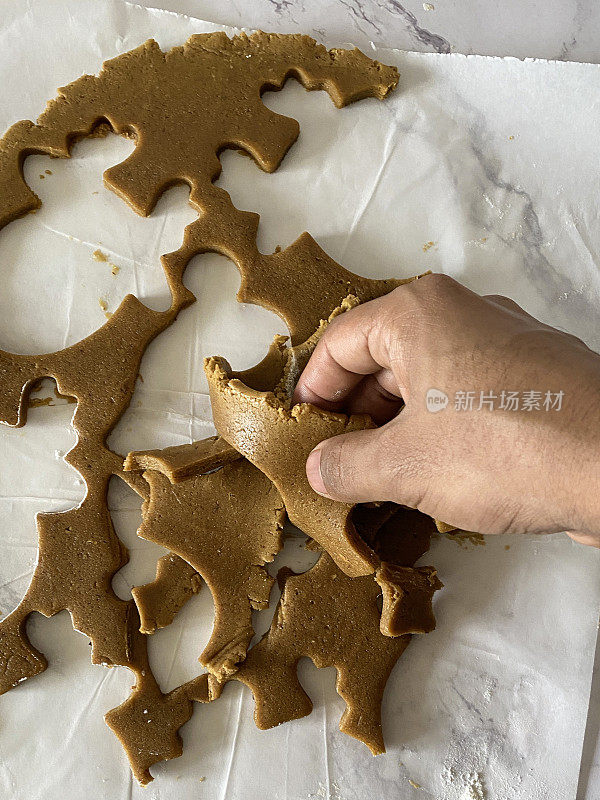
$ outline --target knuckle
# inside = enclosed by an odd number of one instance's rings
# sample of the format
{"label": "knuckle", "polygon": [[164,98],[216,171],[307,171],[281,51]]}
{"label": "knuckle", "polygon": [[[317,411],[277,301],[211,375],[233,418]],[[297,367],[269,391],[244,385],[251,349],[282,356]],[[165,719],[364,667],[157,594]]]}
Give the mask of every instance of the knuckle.
{"label": "knuckle", "polygon": [[454,299],[457,293],[462,288],[452,277],[439,273],[434,273],[415,280],[398,288],[388,296],[389,301],[385,309],[385,316],[382,322],[389,325],[392,320],[398,321],[401,317],[404,321],[410,320],[411,324],[427,326],[432,319],[439,319],[441,313]]}
{"label": "knuckle", "polygon": [[442,302],[453,296],[460,285],[451,277],[442,273],[432,273],[421,278],[414,282],[415,288],[422,296],[425,300]]}

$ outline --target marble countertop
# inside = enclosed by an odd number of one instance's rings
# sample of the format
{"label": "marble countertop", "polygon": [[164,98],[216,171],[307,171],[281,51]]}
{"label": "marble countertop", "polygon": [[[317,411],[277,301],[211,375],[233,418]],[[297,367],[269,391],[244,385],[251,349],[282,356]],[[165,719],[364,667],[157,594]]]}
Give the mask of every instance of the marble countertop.
{"label": "marble countertop", "polygon": [[[351,42],[363,47],[372,41],[381,46],[428,52],[473,54],[600,63],[600,3],[590,0],[504,0],[501,4],[495,0],[435,0],[428,2],[389,0],[232,0],[224,3],[220,0],[141,0],[142,4],[184,13],[221,24],[254,27],[272,31],[291,32],[301,31],[337,43]],[[596,667],[586,734],[577,800],[600,800],[600,640],[596,654]],[[549,800],[571,800],[567,798],[549,798]]]}
{"label": "marble countertop", "polygon": [[457,0],[433,0],[429,2],[389,0],[225,0],[140,0],[140,4],[184,13],[217,23],[285,32],[301,31],[320,37],[326,32],[328,40],[364,45],[371,41],[382,46],[425,52],[454,52],[495,56],[529,57],[598,63],[600,59],[600,4],[592,0]]}

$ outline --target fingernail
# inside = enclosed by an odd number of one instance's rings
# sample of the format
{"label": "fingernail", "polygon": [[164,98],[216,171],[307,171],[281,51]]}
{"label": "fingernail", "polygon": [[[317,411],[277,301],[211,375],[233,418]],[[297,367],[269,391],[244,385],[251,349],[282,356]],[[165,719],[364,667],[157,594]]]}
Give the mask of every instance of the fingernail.
{"label": "fingernail", "polygon": [[318,494],[325,497],[328,497],[321,473],[320,467],[322,446],[321,445],[317,445],[308,456],[306,464],[306,472],[308,480],[313,490]]}

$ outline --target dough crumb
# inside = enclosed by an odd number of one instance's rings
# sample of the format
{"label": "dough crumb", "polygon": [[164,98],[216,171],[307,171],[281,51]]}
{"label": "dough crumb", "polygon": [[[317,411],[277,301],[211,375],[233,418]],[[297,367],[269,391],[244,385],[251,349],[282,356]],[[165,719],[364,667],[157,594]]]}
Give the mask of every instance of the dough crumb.
{"label": "dough crumb", "polygon": [[429,241],[424,244],[423,243],[422,249],[425,254],[427,252],[437,244],[433,241]]}
{"label": "dough crumb", "polygon": [[107,262],[108,259],[105,253],[103,253],[100,249],[96,249],[92,254],[93,261],[94,260],[100,262]]}
{"label": "dough crumb", "polygon": [[417,789],[421,789],[422,787],[422,786],[411,779],[408,779],[409,784],[414,788]]}
{"label": "dough crumb", "polygon": [[114,276],[118,275],[120,271],[120,267],[112,263],[108,265],[111,267],[111,272],[113,276]]}
{"label": "dough crumb", "polygon": [[426,11],[433,11],[435,10],[435,6],[431,3],[426,2],[424,3],[423,4],[423,9]]}
{"label": "dough crumb", "polygon": [[486,544],[484,535],[477,533],[465,531],[455,531],[455,532],[443,534],[448,538],[456,543],[462,548],[469,549],[472,547],[483,546]]}

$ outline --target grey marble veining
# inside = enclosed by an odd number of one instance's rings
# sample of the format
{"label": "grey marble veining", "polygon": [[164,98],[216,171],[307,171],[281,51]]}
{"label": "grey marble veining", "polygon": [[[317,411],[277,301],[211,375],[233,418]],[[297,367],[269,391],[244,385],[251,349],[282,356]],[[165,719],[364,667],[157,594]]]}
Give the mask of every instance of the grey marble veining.
{"label": "grey marble veining", "polygon": [[552,0],[542,3],[537,0],[435,0],[426,3],[413,0],[288,0],[230,0],[226,3],[215,0],[140,0],[141,5],[168,9],[222,24],[251,26],[276,31],[302,31],[338,42],[353,42],[364,47],[371,41],[389,47],[428,52],[456,52],[485,55],[526,57],[592,62],[600,62],[600,4],[592,0]]}

